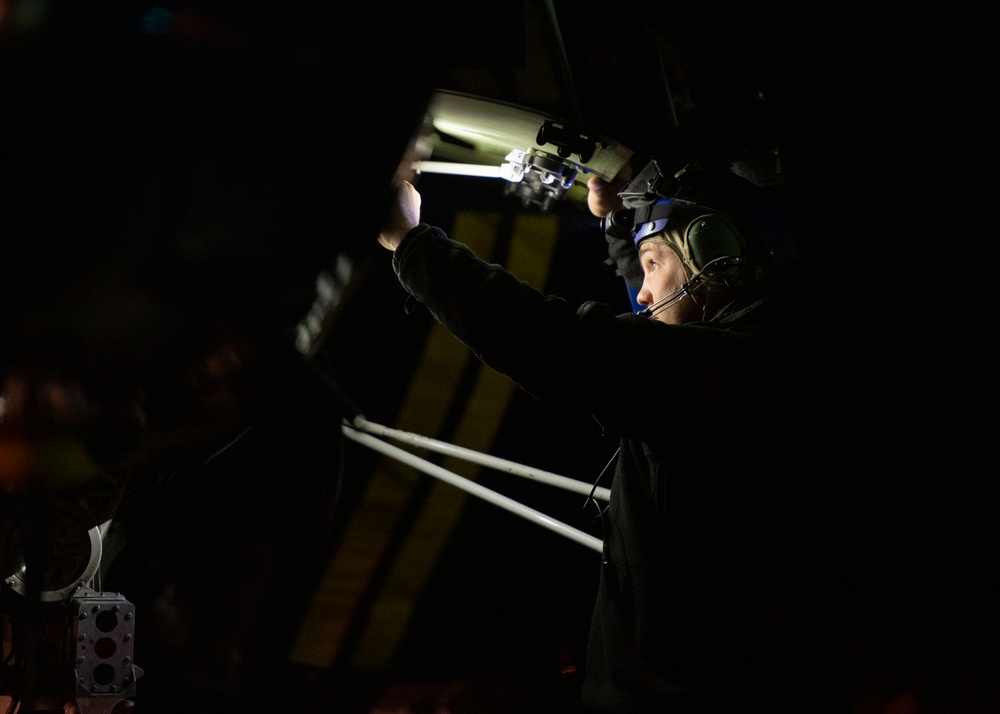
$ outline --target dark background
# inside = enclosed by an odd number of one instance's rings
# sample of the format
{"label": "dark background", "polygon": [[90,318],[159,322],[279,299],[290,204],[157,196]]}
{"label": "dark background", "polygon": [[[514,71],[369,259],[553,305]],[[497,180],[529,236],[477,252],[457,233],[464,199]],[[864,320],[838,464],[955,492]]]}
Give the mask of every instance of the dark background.
{"label": "dark background", "polygon": [[[580,674],[559,675],[564,662],[580,662],[597,574],[588,552],[484,505],[472,502],[425,591],[396,662],[387,672],[356,673],[343,662],[317,672],[296,668],[286,657],[302,612],[359,494],[369,457],[335,437],[353,402],[378,422],[392,418],[428,326],[426,314],[407,315],[386,254],[373,243],[390,201],[389,182],[433,88],[457,89],[579,119],[645,156],[708,158],[722,163],[779,152],[782,181],[767,190],[785,211],[800,252],[799,273],[832,340],[845,342],[872,390],[870,443],[895,484],[907,484],[906,506],[932,523],[920,585],[930,591],[918,621],[940,627],[910,675],[947,664],[933,682],[975,711],[993,698],[989,575],[992,564],[995,453],[989,450],[996,401],[993,289],[997,251],[989,210],[995,197],[987,100],[993,85],[983,18],[882,2],[861,4],[619,3],[597,10],[561,2],[469,7],[345,5],[299,2],[84,3],[0,2],[0,236],[2,243],[0,369],[79,386],[86,399],[77,426],[105,470],[94,518],[123,493],[116,515],[124,545],[104,584],[135,602],[146,627],[137,640],[140,711],[363,711],[378,695],[408,698],[412,709],[449,683],[464,683],[481,711],[574,711]],[[595,479],[609,452],[589,417],[552,410],[519,393],[504,420],[497,449],[541,468]],[[619,283],[604,271],[600,230],[581,205],[557,206],[563,228],[548,289],[574,300],[599,299],[627,306]],[[293,350],[295,326],[313,303],[315,276],[342,255],[356,266],[347,304],[322,358],[310,365]],[[494,183],[425,175],[420,183],[428,218],[447,227],[452,210],[522,211]],[[39,416],[26,429],[4,422],[5,434],[45,435],[54,426]],[[663,78],[690,102],[673,118]],[[582,527],[577,502],[547,504]],[[549,496],[517,485],[526,501]]]}

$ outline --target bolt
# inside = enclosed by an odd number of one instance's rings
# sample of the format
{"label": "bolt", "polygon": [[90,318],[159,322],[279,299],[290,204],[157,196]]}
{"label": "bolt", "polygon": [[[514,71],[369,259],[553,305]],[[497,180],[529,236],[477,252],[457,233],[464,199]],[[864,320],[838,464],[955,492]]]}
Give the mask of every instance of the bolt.
{"label": "bolt", "polygon": [[125,634],[123,638],[124,641],[127,642],[131,640],[132,639],[132,635],[130,634]]}
{"label": "bolt", "polygon": [[131,663],[131,658],[126,656],[123,660],[123,664],[127,665]]}
{"label": "bolt", "polygon": [[85,658],[81,656],[76,659],[76,663],[78,664],[82,664],[85,660]]}
{"label": "bolt", "polygon": [[92,609],[93,614],[94,613],[97,613],[101,608],[100,609],[100,605],[94,605]]}
{"label": "bolt", "polygon": [[88,617],[88,613],[84,612],[81,612],[79,615],[79,619],[82,620],[87,618]]}
{"label": "bolt", "polygon": [[78,641],[82,642],[86,640],[86,635],[79,635],[78,637]]}
{"label": "bolt", "polygon": [[108,687],[108,691],[111,692],[115,692],[117,691],[117,687],[115,685],[111,685]]}
{"label": "bolt", "polygon": [[120,605],[116,605],[113,607],[113,611],[116,612],[120,611],[121,608]]}
{"label": "bolt", "polygon": [[132,614],[131,612],[127,612],[124,617],[125,620],[129,620],[132,618]]}

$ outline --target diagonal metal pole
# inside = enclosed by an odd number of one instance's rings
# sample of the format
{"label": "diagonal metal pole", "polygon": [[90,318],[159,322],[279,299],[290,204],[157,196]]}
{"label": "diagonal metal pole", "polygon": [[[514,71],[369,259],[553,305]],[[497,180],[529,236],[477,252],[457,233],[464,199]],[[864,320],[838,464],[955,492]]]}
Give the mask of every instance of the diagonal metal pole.
{"label": "diagonal metal pole", "polygon": [[484,466],[501,472],[526,478],[559,488],[595,498],[606,502],[610,500],[610,488],[596,487],[592,484],[531,467],[470,449],[465,448],[417,434],[388,427],[357,417],[354,421],[344,423],[358,430],[404,443]]}
{"label": "diagonal metal pole", "polygon": [[486,488],[479,484],[463,477],[371,435],[357,430],[345,423],[342,427],[343,434],[350,439],[417,469],[429,475],[491,503],[594,550],[602,553],[602,544],[601,540],[508,497]]}

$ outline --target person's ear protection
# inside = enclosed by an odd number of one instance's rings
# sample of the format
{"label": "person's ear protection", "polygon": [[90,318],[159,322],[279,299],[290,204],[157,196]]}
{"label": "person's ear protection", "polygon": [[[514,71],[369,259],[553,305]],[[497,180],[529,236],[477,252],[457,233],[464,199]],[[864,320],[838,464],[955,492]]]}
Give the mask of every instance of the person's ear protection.
{"label": "person's ear protection", "polygon": [[706,279],[723,280],[736,276],[745,260],[746,244],[740,232],[729,218],[720,214],[705,214],[692,221],[688,227],[684,239],[686,252],[693,273],[701,273]]}
{"label": "person's ear protection", "polygon": [[635,209],[634,241],[637,248],[642,241],[657,235],[673,247],[686,267],[690,276],[727,283],[729,279],[735,277],[746,260],[747,243],[732,219],[710,208],[686,201],[661,197],[655,204]]}

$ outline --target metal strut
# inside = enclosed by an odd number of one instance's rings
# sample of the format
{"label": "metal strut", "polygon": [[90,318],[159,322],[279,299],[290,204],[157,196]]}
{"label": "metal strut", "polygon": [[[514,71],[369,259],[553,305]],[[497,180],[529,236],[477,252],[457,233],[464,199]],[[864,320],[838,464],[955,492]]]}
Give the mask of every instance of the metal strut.
{"label": "metal strut", "polygon": [[342,433],[348,438],[491,503],[594,550],[602,552],[602,541],[597,538],[510,498],[371,435],[376,434],[516,475],[522,476],[564,489],[588,495],[605,500],[610,498],[609,488],[595,488],[590,484],[540,470],[412,433],[389,428],[358,417],[353,422],[343,421]]}

